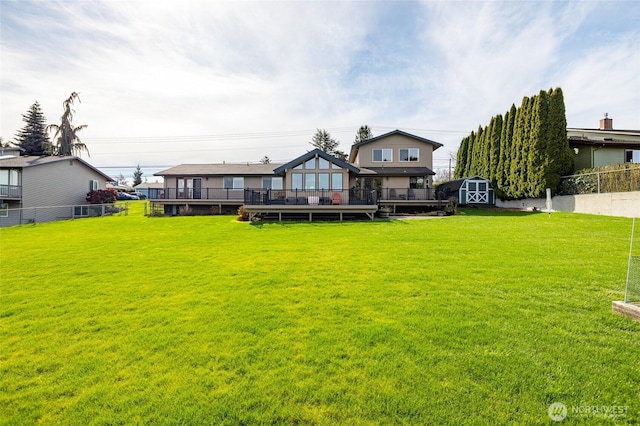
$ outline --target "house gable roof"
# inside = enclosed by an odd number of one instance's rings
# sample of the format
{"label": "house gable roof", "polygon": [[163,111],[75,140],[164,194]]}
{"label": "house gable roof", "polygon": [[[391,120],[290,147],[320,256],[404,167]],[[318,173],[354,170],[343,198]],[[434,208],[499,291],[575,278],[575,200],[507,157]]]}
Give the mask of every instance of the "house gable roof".
{"label": "house gable roof", "polygon": [[317,148],[316,148],[279,167],[274,170],[274,174],[281,174],[290,169],[316,156],[322,158],[326,159],[326,160],[350,171],[357,174],[360,170],[356,167],[348,163],[343,161],[338,158],[327,153]]}
{"label": "house gable roof", "polygon": [[397,129],[390,132],[374,137],[361,141],[352,145],[350,150],[349,161],[354,162],[358,150],[360,146],[394,135],[400,135],[414,139],[421,142],[426,143],[433,145],[433,151],[443,146],[443,144],[418,136]]}
{"label": "house gable roof", "polygon": [[0,159],[0,168],[27,168],[34,167],[65,161],[77,161],[102,176],[107,181],[111,181],[114,179],[107,175],[87,162],[80,158],[75,156],[17,156],[9,158],[4,158]]}

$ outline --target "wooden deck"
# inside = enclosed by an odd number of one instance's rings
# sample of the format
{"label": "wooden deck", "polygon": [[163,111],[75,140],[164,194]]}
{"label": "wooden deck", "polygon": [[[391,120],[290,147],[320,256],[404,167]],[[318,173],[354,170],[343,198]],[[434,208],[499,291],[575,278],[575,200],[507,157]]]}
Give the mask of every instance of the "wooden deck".
{"label": "wooden deck", "polygon": [[285,218],[305,218],[312,222],[315,214],[315,218],[324,217],[332,217],[337,218],[342,221],[346,215],[350,216],[357,215],[363,215],[372,220],[378,209],[378,205],[349,205],[345,204],[339,205],[306,205],[244,205],[243,208],[249,214],[249,218],[253,221],[263,218],[277,216],[277,220],[281,221]]}

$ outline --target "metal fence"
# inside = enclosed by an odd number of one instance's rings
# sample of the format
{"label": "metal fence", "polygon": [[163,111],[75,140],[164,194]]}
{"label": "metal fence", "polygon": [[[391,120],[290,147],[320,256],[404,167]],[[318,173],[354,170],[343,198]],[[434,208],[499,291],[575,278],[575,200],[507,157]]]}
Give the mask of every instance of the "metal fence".
{"label": "metal fence", "polygon": [[561,177],[560,184],[558,188],[558,195],[599,194],[599,193],[620,192],[640,191],[640,166],[636,167],[628,167],[617,169],[587,173]]}
{"label": "metal fence", "polygon": [[0,210],[0,227],[12,226],[26,224],[90,217],[110,216],[115,214],[120,215],[128,215],[128,204],[124,204],[90,204],[76,205],[46,206],[19,208],[10,208]]}
{"label": "metal fence", "polygon": [[628,265],[626,285],[625,288],[625,303],[635,303],[640,302],[640,234],[640,230],[636,226],[636,220],[634,217],[632,224]]}
{"label": "metal fence", "polygon": [[286,190],[244,189],[244,204],[251,205],[315,205],[319,206],[328,205],[373,205],[377,204],[377,194],[375,190],[358,191],[354,190]]}

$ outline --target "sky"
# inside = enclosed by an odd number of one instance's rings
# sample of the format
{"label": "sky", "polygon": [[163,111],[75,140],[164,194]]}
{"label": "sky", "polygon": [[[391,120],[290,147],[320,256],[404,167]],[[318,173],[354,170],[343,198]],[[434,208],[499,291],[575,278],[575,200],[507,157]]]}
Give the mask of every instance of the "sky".
{"label": "sky", "polygon": [[139,164],[147,180],[154,181],[153,172],[184,163],[256,162],[266,156],[274,162],[286,162],[307,152],[316,129],[327,129],[340,143],[339,149],[348,153],[358,128],[366,123],[377,136],[397,128],[445,144],[434,153],[434,170],[446,169],[462,138],[529,96],[556,86],[563,88],[568,127],[596,128],[606,112],[617,129],[640,129],[640,2],[636,1],[242,1],[0,0],[0,135],[6,143],[25,125],[22,115],[38,100],[48,123],[59,123],[63,102],[75,90],[81,98],[74,106],[74,125],[88,125],[78,134],[91,153],[81,157],[112,176],[132,177],[134,167]]}

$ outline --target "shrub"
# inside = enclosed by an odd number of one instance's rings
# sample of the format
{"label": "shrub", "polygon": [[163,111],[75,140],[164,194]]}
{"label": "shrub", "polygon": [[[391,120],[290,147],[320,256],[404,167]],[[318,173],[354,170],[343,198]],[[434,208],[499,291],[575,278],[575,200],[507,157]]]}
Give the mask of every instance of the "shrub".
{"label": "shrub", "polygon": [[455,215],[457,212],[458,202],[457,198],[451,196],[448,200],[447,204],[445,207],[445,213],[448,215]]}
{"label": "shrub", "polygon": [[103,204],[114,203],[116,200],[118,195],[116,190],[112,188],[104,189],[92,190],[88,192],[85,199],[88,203],[93,204]]}
{"label": "shrub", "polygon": [[238,213],[238,221],[248,221],[249,219],[249,214],[244,208],[244,206],[241,206],[238,210],[237,215]]}

